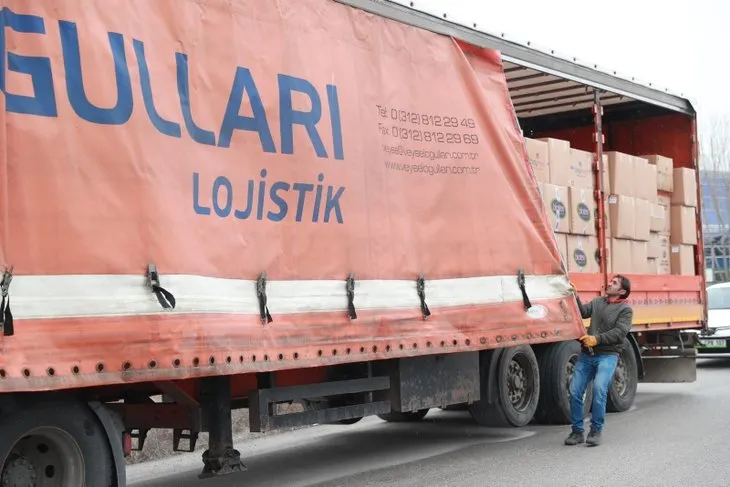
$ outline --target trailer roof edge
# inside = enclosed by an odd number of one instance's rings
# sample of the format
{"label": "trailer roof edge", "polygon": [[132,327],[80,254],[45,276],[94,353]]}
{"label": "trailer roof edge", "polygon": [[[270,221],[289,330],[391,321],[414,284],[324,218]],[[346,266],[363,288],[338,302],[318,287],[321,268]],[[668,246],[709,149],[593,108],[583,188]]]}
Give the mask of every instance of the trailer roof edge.
{"label": "trailer roof edge", "polygon": [[497,36],[440,18],[428,13],[401,5],[388,0],[333,0],[336,2],[356,8],[399,22],[439,34],[453,37],[476,46],[499,51],[505,61],[550,74],[602,90],[608,91],[640,101],[692,116],[696,116],[696,111],[688,99],[625,79],[621,77],[595,69],[501,38]]}

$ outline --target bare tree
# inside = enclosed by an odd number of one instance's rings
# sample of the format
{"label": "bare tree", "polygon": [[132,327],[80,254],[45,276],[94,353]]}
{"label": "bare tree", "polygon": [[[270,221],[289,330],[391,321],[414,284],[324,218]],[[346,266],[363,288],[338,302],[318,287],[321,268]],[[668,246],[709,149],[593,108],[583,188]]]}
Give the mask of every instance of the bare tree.
{"label": "bare tree", "polygon": [[715,281],[726,281],[730,280],[730,196],[730,120],[726,117],[717,117],[711,119],[704,136],[700,140],[700,172],[699,176],[702,183],[703,225],[703,231],[705,238],[703,243],[706,250],[706,259],[713,271]]}

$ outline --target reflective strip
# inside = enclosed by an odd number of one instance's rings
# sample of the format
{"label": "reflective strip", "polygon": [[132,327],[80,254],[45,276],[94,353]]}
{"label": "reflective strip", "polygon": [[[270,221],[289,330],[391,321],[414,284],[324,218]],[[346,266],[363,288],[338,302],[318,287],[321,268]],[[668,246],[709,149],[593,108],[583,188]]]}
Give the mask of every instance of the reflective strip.
{"label": "reflective strip", "polygon": [[[163,310],[149,287],[144,276],[128,275],[61,275],[57,276],[15,276],[10,286],[11,308],[16,319],[76,317],[116,316],[169,313],[232,314],[259,315],[259,308],[255,280],[240,280],[188,275],[160,275],[161,285],[175,296],[178,306],[173,310]],[[515,275],[429,280],[425,282],[426,302],[430,308],[521,302],[522,297]],[[347,312],[346,281],[314,280],[267,281],[266,288],[269,309],[272,315],[317,312]],[[370,280],[356,281],[354,303],[357,310],[417,309],[421,306],[415,280]],[[567,278],[562,275],[547,276],[526,276],[526,290],[531,301],[558,299],[571,293]]]}

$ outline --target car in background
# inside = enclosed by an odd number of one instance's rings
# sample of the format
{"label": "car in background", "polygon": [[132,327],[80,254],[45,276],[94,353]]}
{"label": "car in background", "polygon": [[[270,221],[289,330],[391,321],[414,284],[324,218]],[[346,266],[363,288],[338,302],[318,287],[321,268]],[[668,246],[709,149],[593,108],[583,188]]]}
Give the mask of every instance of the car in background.
{"label": "car in background", "polygon": [[708,330],[706,334],[698,334],[697,338],[699,342],[697,347],[698,353],[730,353],[730,282],[724,282],[711,285],[706,288],[707,292],[708,318]]}

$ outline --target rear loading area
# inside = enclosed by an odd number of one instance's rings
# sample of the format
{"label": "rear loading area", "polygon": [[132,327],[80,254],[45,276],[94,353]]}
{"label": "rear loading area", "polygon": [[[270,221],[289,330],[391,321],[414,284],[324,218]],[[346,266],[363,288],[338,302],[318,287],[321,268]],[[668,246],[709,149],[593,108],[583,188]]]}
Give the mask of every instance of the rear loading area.
{"label": "rear loading area", "polygon": [[[633,281],[630,301],[634,311],[633,328],[619,362],[611,389],[610,410],[625,410],[632,404],[637,382],[668,382],[695,381],[697,334],[685,331],[701,328],[706,320],[704,262],[697,156],[695,109],[685,99],[602,72],[494,39],[492,47],[501,50],[510,95],[554,235],[569,274],[585,302],[600,294],[610,274],[625,274]],[[543,357],[542,386],[563,390],[554,380],[565,359],[552,350]]]}
{"label": "rear loading area", "polygon": [[[654,98],[643,97],[638,86],[631,92],[616,80],[611,88],[596,90],[587,83],[599,85],[602,74],[586,68],[592,78],[582,82],[567,79],[558,75],[505,61],[505,72],[516,113],[526,139],[526,146],[555,236],[570,275],[587,300],[598,294],[606,275],[621,273],[629,276],[633,284],[631,300],[635,310],[635,330],[696,328],[704,318],[703,306],[704,280],[700,217],[701,213],[696,162],[695,118],[691,106],[680,99],[667,98],[660,92],[649,93]],[[594,167],[597,153],[603,154],[600,166]]]}

